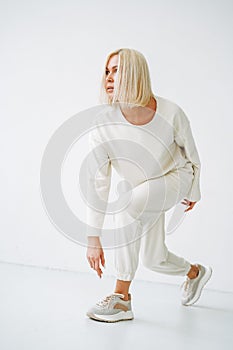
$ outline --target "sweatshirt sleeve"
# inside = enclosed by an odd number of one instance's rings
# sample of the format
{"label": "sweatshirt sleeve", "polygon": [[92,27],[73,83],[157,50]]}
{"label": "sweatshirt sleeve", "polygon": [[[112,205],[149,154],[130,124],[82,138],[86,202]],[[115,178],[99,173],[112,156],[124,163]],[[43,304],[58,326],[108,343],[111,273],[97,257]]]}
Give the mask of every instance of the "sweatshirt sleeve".
{"label": "sweatshirt sleeve", "polygon": [[192,185],[190,190],[186,197],[190,201],[196,202],[201,199],[200,184],[200,177],[201,165],[200,160],[192,132],[190,122],[185,114],[181,108],[175,117],[175,131],[174,129],[175,137],[175,142],[181,147],[184,152],[186,158],[192,163],[193,173],[194,175]]}
{"label": "sweatshirt sleeve", "polygon": [[96,127],[90,131],[88,140],[89,146],[89,155],[87,165],[87,208],[86,212],[87,226],[86,236],[101,236],[101,230],[104,222],[105,214],[108,202],[109,192],[111,184],[111,178],[112,172],[111,163],[110,159],[98,132],[98,127]]}

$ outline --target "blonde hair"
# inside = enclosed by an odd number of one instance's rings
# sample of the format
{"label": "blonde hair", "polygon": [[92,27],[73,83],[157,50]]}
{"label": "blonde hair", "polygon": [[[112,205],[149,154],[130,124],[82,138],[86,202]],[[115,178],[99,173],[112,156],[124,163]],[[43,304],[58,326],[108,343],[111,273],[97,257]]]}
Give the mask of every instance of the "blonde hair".
{"label": "blonde hair", "polygon": [[[116,102],[141,106],[145,106],[151,101],[151,97],[155,97],[152,91],[151,86],[151,81],[147,62],[144,56],[139,52],[135,50],[127,48],[121,48],[110,53],[107,57],[102,78],[101,86],[100,101],[104,103],[112,104]],[[106,92],[105,88],[106,78],[106,68],[110,59],[113,55],[118,55],[119,58],[118,63],[118,68],[114,84],[114,93],[111,99]]]}

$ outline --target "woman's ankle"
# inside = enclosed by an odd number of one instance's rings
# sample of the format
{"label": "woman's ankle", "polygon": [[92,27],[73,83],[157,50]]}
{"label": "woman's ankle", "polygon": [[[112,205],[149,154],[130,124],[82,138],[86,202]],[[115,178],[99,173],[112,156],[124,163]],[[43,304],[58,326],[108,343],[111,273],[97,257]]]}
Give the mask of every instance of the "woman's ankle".
{"label": "woman's ankle", "polygon": [[131,298],[129,298],[129,293],[128,293],[130,286],[130,285],[132,281],[128,281],[117,279],[115,287],[115,293],[119,293],[124,295],[124,298],[122,298],[123,300],[127,301]]}
{"label": "woman's ankle", "polygon": [[199,273],[199,267],[195,265],[191,265],[191,267],[188,273],[187,272],[187,276],[191,279],[193,279],[197,277]]}

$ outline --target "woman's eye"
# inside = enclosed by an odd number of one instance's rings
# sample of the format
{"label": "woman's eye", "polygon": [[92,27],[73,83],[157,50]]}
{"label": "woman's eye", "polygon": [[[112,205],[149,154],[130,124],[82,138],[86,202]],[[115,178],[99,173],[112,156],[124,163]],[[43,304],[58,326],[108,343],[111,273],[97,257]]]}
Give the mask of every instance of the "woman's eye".
{"label": "woman's eye", "polygon": [[[106,70],[105,74],[106,73],[107,76],[110,72],[109,70]],[[115,74],[117,72],[117,68],[116,67],[113,71]]]}

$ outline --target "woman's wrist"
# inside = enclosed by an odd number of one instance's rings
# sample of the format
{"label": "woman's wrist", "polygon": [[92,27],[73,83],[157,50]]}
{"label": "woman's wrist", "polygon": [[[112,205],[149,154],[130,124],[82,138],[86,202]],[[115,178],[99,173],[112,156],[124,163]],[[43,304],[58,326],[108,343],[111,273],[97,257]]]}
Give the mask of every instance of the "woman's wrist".
{"label": "woman's wrist", "polygon": [[88,236],[88,245],[96,247],[95,246],[99,247],[97,246],[101,246],[100,237],[98,236]]}

